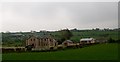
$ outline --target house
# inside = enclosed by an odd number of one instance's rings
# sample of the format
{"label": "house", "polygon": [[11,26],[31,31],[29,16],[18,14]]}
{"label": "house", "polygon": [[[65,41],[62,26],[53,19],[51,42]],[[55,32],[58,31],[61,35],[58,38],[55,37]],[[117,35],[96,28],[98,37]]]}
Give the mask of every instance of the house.
{"label": "house", "polygon": [[83,38],[81,39],[80,40],[80,44],[90,44],[95,43],[95,39],[93,38]]}
{"label": "house", "polygon": [[65,46],[69,46],[73,45],[73,42],[71,40],[67,40],[63,42],[62,45]]}
{"label": "house", "polygon": [[43,50],[56,49],[58,44],[58,43],[55,39],[50,36],[46,35],[42,36],[30,36],[26,41],[26,46],[32,45],[33,46],[32,50]]}

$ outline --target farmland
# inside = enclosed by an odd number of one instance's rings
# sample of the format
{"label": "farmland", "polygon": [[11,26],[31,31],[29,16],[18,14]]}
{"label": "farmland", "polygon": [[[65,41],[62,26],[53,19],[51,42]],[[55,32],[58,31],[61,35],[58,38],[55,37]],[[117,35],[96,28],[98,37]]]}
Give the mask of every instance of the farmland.
{"label": "farmland", "polygon": [[16,53],[18,52],[14,53],[6,53],[2,54],[2,59],[5,60],[117,60],[118,58],[118,44],[116,43],[109,43],[105,44],[101,44],[93,45],[88,47],[73,49],[67,49],[58,51],[50,52],[28,52]]}
{"label": "farmland", "polygon": [[[86,38],[91,37],[97,39],[102,39],[100,38],[104,39],[103,38],[107,40],[110,38],[114,39],[115,40],[119,40],[118,37],[118,31],[120,30],[106,30],[108,31],[102,30],[69,30],[71,31],[73,35],[70,39],[71,40],[74,42],[80,42],[78,41],[82,38]],[[2,46],[12,47],[15,46],[13,47],[20,46],[24,46],[24,44],[26,40],[29,36],[30,34],[31,36],[31,32],[18,32],[12,33],[13,32],[9,33],[2,33],[2,39],[3,43]],[[50,34],[54,37],[55,37],[58,42],[60,41],[61,43],[61,35],[60,31],[54,31],[52,32],[48,31],[45,31],[41,32],[37,32],[33,33],[36,35],[40,35],[41,36],[45,34],[43,33]]]}

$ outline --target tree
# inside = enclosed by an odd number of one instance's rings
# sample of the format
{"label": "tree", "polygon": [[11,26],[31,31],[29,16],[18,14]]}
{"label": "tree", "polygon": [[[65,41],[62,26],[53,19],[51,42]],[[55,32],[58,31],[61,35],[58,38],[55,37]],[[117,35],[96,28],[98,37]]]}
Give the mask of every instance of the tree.
{"label": "tree", "polygon": [[75,28],[70,31],[78,31],[77,28]]}
{"label": "tree", "polygon": [[60,31],[61,33],[61,40],[63,41],[69,39],[73,36],[72,32],[69,31],[71,30],[65,29]]}
{"label": "tree", "polygon": [[29,45],[24,48],[27,48],[27,51],[31,51],[34,46],[33,44],[31,45]]}
{"label": "tree", "polygon": [[99,31],[101,29],[97,28],[95,30]]}
{"label": "tree", "polygon": [[115,43],[115,40],[110,37],[108,40],[109,43]]}

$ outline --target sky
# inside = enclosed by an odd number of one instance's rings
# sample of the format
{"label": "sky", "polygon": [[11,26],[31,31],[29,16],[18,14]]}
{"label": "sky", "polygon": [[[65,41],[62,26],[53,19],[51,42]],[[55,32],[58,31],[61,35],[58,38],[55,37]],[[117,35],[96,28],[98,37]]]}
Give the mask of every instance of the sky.
{"label": "sky", "polygon": [[67,28],[70,29],[76,28],[81,29],[86,29],[99,28],[103,29],[104,28],[118,28],[118,3],[116,2],[4,2],[1,4],[1,8],[0,13],[3,13],[0,16],[2,16],[1,22],[0,27],[1,25],[0,31],[4,32],[7,31],[28,31],[35,30],[33,31],[47,30],[51,31],[63,29]]}

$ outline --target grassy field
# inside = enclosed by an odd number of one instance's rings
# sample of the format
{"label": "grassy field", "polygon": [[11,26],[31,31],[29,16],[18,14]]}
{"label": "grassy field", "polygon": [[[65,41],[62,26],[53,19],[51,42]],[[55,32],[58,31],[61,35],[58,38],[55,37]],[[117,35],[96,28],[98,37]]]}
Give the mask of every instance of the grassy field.
{"label": "grassy field", "polygon": [[100,38],[104,36],[106,36],[103,38],[107,39],[111,38],[110,37],[115,40],[119,39],[118,38],[118,31],[87,31],[83,32],[72,32],[73,34],[73,38],[72,36],[71,40],[78,41],[78,43],[81,38],[86,38],[91,37],[96,38],[94,39]]}
{"label": "grassy field", "polygon": [[99,44],[95,45],[82,48],[74,49],[70,49],[57,51],[51,52],[31,52],[17,53],[4,53],[2,56],[3,60],[117,60],[118,56],[118,45],[115,43],[110,43],[108,44]]}

